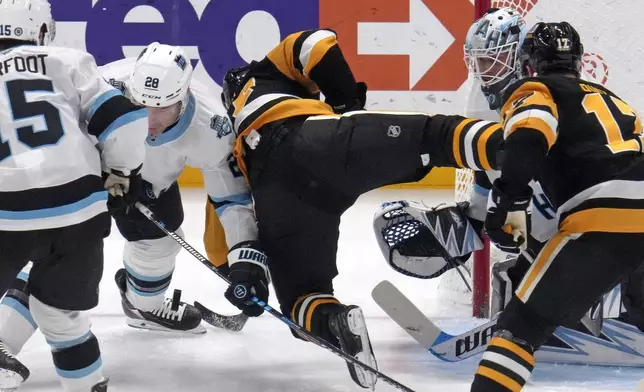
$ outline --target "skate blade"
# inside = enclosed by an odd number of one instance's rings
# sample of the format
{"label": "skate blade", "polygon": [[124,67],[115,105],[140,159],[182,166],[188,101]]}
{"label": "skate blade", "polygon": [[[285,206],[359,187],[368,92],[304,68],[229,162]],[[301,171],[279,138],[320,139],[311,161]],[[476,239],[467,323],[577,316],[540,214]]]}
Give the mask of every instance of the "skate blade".
{"label": "skate blade", "polygon": [[201,324],[194,328],[189,330],[182,330],[172,329],[147,320],[141,320],[137,319],[127,318],[126,322],[128,326],[133,328],[146,330],[168,332],[176,334],[185,334],[189,335],[200,334],[206,334],[206,328],[201,325]]}
{"label": "skate blade", "polygon": [[[363,363],[377,370],[378,369],[377,362],[372,353],[372,349],[365,320],[361,309],[356,308],[349,311],[347,318],[349,329],[353,334],[360,337],[362,347],[362,351],[356,354],[354,357]],[[357,383],[364,388],[375,390],[375,385],[377,381],[377,376],[371,372],[367,371],[356,365],[350,364],[354,371]]]}
{"label": "skate blade", "polygon": [[0,369],[0,391],[4,392],[8,392],[15,391],[25,380],[18,373],[5,369]]}

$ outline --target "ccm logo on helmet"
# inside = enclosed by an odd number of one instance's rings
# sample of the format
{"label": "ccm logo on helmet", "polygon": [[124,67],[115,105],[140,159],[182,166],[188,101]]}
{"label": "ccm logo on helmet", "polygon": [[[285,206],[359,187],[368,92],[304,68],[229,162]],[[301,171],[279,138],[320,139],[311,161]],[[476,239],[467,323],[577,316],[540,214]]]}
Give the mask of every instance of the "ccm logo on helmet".
{"label": "ccm logo on helmet", "polygon": [[142,94],[142,97],[146,98],[155,99],[161,99],[161,96],[145,94]]}

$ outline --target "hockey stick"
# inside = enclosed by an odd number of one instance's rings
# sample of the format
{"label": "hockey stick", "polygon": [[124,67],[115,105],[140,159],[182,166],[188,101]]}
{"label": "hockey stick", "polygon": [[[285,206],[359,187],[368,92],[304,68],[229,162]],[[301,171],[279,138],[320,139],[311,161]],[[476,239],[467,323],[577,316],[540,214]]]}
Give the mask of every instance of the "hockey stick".
{"label": "hockey stick", "polygon": [[[409,392],[415,392],[409,388],[377,370],[367,365],[332,345],[310,333],[287,317],[256,297],[250,299],[259,306],[263,307],[266,312],[277,318],[289,327],[297,332],[307,340],[329,351],[342,358],[346,361],[354,364],[369,372],[373,373],[380,378],[386,383],[402,391]],[[158,227],[177,242],[185,249],[205,265],[209,267],[214,273],[227,283],[230,284],[230,280],[220,272],[203,256],[179,236],[177,234],[166,229],[164,223],[156,219],[154,213],[141,203],[137,201],[136,208]]]}
{"label": "hockey stick", "polygon": [[[441,360],[452,362],[461,361],[484,352],[496,329],[496,320],[492,320],[458,335],[452,335],[444,331],[424,315],[410,300],[388,281],[383,281],[374,288],[372,296],[376,302],[396,323],[408,333],[425,349]],[[644,334],[638,328],[616,320],[608,320],[608,325],[603,329],[601,338],[576,330],[561,327],[556,330],[553,337],[557,342],[553,345],[544,345],[535,354],[536,361],[541,362],[612,366],[644,366]]]}
{"label": "hockey stick", "polygon": [[[242,313],[235,315],[222,315],[207,308],[200,303],[195,301],[194,306],[201,312],[203,320],[216,327],[234,331],[238,331],[242,330],[249,317]],[[226,277],[220,273],[217,269],[211,262],[192,247],[179,236],[175,233],[166,229],[164,223],[156,219],[154,213],[141,203],[137,202],[135,206],[143,215],[183,247],[187,251],[204,265],[220,277],[227,281]]]}

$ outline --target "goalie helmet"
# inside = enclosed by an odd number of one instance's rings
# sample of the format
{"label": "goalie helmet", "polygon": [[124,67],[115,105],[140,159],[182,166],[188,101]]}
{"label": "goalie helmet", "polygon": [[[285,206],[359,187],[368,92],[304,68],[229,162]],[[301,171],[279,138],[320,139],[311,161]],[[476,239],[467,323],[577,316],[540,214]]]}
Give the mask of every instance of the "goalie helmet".
{"label": "goalie helmet", "polygon": [[464,213],[469,203],[445,204],[434,207],[428,207],[423,204],[406,201],[398,201],[383,204],[375,214],[373,224],[378,244],[389,265],[396,271],[409,276],[424,279],[435,278],[448,270],[462,265],[473,251],[482,248],[483,244],[480,238]]}
{"label": "goalie helmet", "polygon": [[525,22],[517,11],[506,7],[489,9],[485,15],[472,24],[467,34],[464,49],[464,59],[471,74],[480,81],[482,90],[485,95],[492,110],[500,108],[502,95],[507,86],[518,77],[518,50],[522,43],[526,32]]}
{"label": "goalie helmet", "polygon": [[525,76],[531,76],[535,73],[539,75],[551,73],[567,73],[580,76],[582,61],[584,51],[579,34],[568,22],[554,23],[539,22],[528,33],[520,49],[519,56],[521,64],[521,73]]}
{"label": "goalie helmet", "polygon": [[32,42],[40,46],[49,44],[55,38],[55,23],[52,17],[51,11],[51,7],[48,0],[0,0],[0,26],[4,27],[0,36],[0,40],[8,39],[13,40]]}
{"label": "goalie helmet", "polygon": [[182,102],[181,113],[185,110],[193,69],[182,47],[166,45],[155,42],[145,48],[140,54],[136,61],[129,80],[128,89],[132,99],[137,103],[144,106],[162,108],[171,106],[178,102]]}

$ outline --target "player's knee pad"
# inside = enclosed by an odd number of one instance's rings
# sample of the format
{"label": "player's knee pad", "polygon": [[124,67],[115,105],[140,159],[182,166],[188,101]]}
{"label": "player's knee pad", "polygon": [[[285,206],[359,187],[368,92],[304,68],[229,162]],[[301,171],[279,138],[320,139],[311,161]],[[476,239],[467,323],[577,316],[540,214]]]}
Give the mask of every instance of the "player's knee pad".
{"label": "player's knee pad", "polygon": [[23,270],[14,280],[0,303],[0,340],[7,345],[14,355],[18,354],[26,342],[31,337],[38,327],[32,315],[29,307],[28,272]]}
{"label": "player's knee pad", "polygon": [[[174,269],[177,255],[181,248],[171,237],[167,236],[159,239],[143,240],[125,243],[124,252],[124,263],[126,271],[127,285],[126,296],[133,306],[140,310],[151,311],[157,308],[162,304],[166,290],[169,286]],[[176,233],[183,237],[183,233],[180,228]]]}
{"label": "player's knee pad", "polygon": [[87,390],[104,379],[99,345],[97,340],[90,330],[90,320],[86,312],[62,310],[46,305],[31,295],[29,303],[32,313],[41,330],[52,350],[53,361],[57,372],[66,391],[76,391]]}
{"label": "player's knee pad", "polygon": [[[312,334],[321,338],[328,342],[337,346],[339,343],[337,338],[331,331],[329,325],[329,316],[336,313],[339,307],[343,307],[340,303],[334,296],[330,294],[312,293],[298,298],[293,307],[291,313],[291,319],[296,323]],[[291,330],[294,336],[301,339],[306,340],[295,331]]]}
{"label": "player's knee pad", "polygon": [[464,211],[467,207],[467,203],[452,204],[444,204],[431,208],[410,201],[399,201],[383,204],[374,216],[374,229],[378,243],[385,257],[392,268],[398,272],[410,276],[423,279],[434,278],[466,261],[471,252],[483,248],[483,243],[476,230],[471,224]]}

